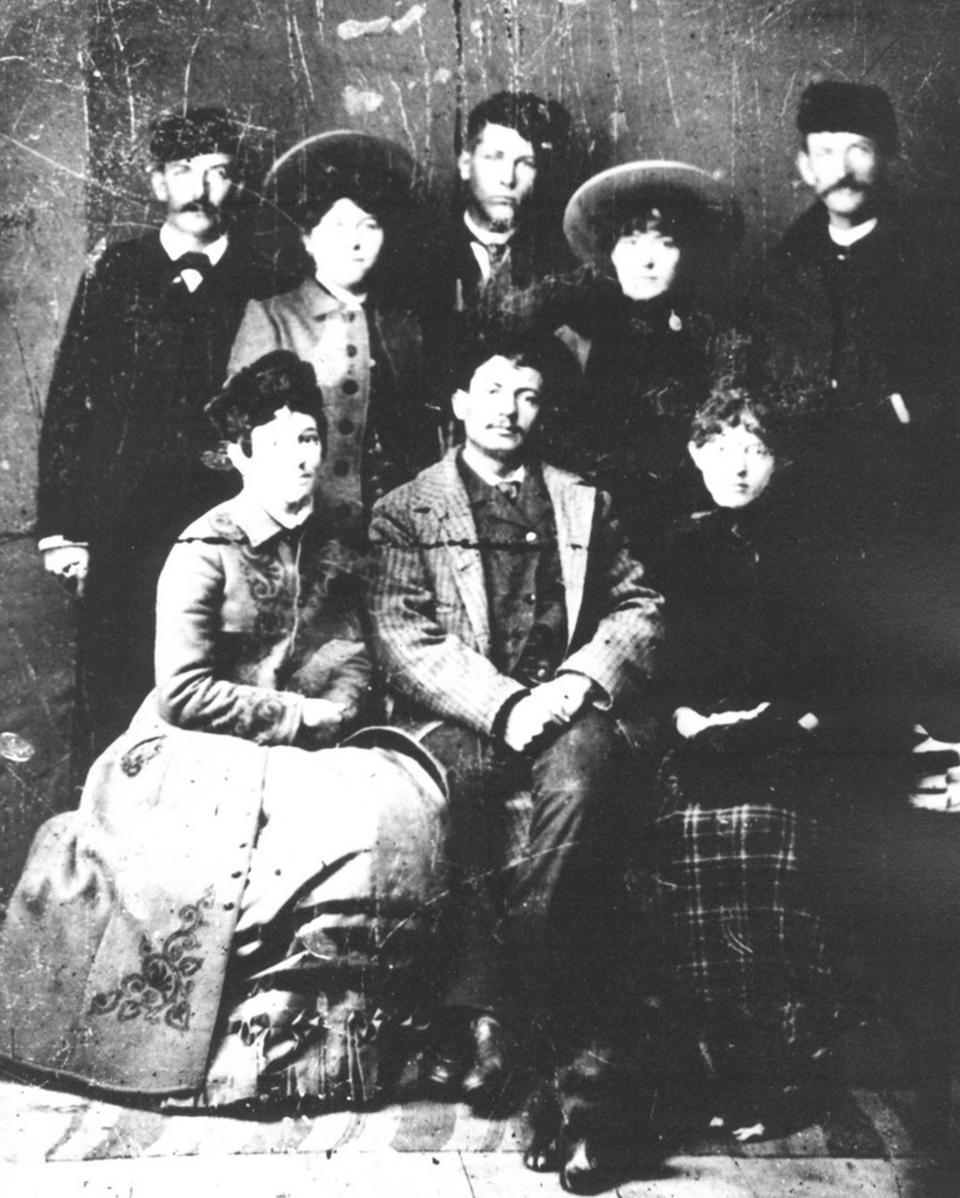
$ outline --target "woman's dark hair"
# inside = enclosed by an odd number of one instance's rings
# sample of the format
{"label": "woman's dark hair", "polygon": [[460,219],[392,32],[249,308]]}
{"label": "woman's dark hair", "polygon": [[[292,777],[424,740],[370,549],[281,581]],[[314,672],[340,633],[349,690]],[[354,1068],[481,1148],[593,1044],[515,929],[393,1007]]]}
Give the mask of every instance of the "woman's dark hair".
{"label": "woman's dark hair", "polygon": [[403,201],[387,186],[376,188],[365,186],[361,180],[342,176],[338,172],[312,189],[309,198],[297,205],[292,215],[302,233],[309,234],[339,199],[349,199],[385,227],[389,225]]}
{"label": "woman's dark hair", "polygon": [[668,189],[645,202],[641,201],[628,213],[613,211],[606,222],[606,235],[602,241],[602,248],[609,256],[620,239],[637,233],[654,232],[673,239],[682,250],[701,243],[708,237],[711,226],[711,215],[706,205],[684,189]]}
{"label": "woman's dark hair", "polygon": [[696,446],[701,446],[720,434],[726,429],[741,426],[755,434],[772,453],[777,454],[782,450],[784,435],[781,416],[777,409],[765,399],[742,387],[722,383],[715,386],[708,398],[697,410],[691,422],[690,439]]}
{"label": "woman's dark hair", "polygon": [[278,409],[284,408],[314,417],[321,439],[326,436],[326,421],[323,410],[323,396],[317,384],[313,367],[288,350],[275,350],[263,356],[234,375],[219,394],[206,405],[205,413],[223,440],[238,444],[248,457],[251,451],[250,433],[254,428],[269,423]]}

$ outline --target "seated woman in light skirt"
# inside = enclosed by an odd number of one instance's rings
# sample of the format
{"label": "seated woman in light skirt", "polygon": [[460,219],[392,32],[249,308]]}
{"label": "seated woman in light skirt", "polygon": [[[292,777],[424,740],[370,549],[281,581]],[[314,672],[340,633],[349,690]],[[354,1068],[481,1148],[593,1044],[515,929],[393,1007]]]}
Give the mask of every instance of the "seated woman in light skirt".
{"label": "seated woman in light skirt", "polygon": [[397,1053],[397,1030],[418,1003],[423,980],[420,955],[442,883],[438,868],[444,785],[430,758],[395,732],[367,730],[354,747],[331,748],[361,724],[369,703],[370,667],[361,633],[358,568],[313,514],[313,491],[323,452],[324,415],[312,368],[287,351],[274,351],[238,374],[208,409],[244,482],[239,496],[217,506],[183,532],[171,552],[159,583],[155,687],[126,733],[93,764],[78,811],[56,816],[40,828],[0,935],[0,1055],[16,1063],[115,1090],[215,1105],[282,1095],[333,1102],[369,1100],[381,1091]]}

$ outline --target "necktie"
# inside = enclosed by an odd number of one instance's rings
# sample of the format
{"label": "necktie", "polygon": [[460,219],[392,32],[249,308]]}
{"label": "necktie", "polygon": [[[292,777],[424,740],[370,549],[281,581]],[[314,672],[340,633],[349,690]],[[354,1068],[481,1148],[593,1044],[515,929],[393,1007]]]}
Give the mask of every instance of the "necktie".
{"label": "necktie", "polygon": [[488,254],[490,264],[491,276],[496,276],[503,268],[509,248],[509,242],[501,242],[497,243],[490,243],[485,246]]}
{"label": "necktie", "polygon": [[198,252],[187,252],[171,262],[171,279],[181,278],[184,271],[192,270],[204,277],[208,274],[212,267],[210,260],[205,254]]}
{"label": "necktie", "polygon": [[519,501],[521,486],[520,480],[510,480],[501,482],[495,485],[497,490],[515,505]]}

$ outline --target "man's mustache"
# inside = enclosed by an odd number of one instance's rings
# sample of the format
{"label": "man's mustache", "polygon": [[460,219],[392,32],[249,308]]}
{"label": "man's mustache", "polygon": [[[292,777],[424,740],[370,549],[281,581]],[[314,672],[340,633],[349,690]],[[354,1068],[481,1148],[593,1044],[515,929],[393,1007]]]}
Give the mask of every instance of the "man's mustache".
{"label": "man's mustache", "polygon": [[871,190],[871,184],[857,178],[853,175],[848,173],[819,192],[821,198],[825,197],[835,191],[844,190],[850,190],[866,194]]}
{"label": "man's mustache", "polygon": [[210,216],[215,215],[219,212],[218,208],[206,200],[200,199],[180,205],[177,210],[180,213],[192,213],[194,212],[203,213]]}

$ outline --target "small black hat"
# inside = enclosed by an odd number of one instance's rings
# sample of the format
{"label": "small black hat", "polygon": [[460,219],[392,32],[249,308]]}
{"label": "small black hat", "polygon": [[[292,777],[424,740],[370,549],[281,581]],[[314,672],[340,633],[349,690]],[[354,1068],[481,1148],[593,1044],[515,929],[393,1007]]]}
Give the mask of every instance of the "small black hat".
{"label": "small black hat", "polygon": [[232,442],[240,441],[255,427],[270,421],[279,408],[286,407],[315,416],[321,435],[325,432],[322,395],[312,365],[288,350],[275,350],[266,354],[231,377],[222,391],[205,406],[205,413],[224,440]]}
{"label": "small black hat", "polygon": [[298,143],[277,159],[264,178],[264,190],[281,210],[303,225],[305,212],[317,218],[338,198],[345,196],[378,217],[404,206],[411,198],[415,171],[415,161],[402,146],[378,136],[347,130],[337,130],[311,136]]}
{"label": "small black hat", "polygon": [[818,81],[808,85],[801,96],[797,116],[797,125],[802,137],[818,132],[849,132],[872,138],[883,155],[892,156],[898,152],[898,134],[896,117],[889,96],[880,86],[838,81]]}
{"label": "small black hat", "polygon": [[170,162],[187,159],[209,153],[223,153],[233,156],[237,154],[239,139],[237,126],[224,109],[219,107],[193,107],[182,113],[164,113],[151,123],[149,149],[151,160],[160,166]]}

